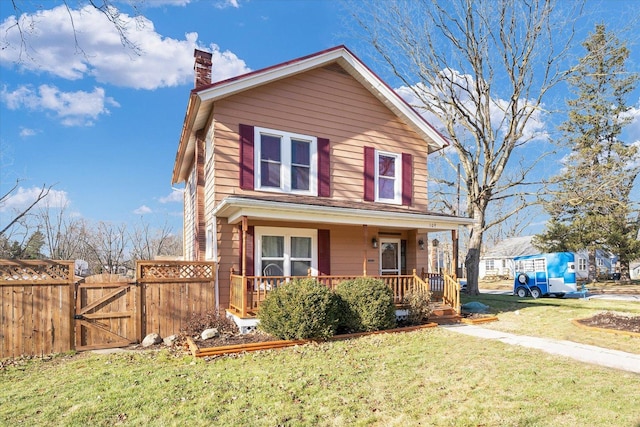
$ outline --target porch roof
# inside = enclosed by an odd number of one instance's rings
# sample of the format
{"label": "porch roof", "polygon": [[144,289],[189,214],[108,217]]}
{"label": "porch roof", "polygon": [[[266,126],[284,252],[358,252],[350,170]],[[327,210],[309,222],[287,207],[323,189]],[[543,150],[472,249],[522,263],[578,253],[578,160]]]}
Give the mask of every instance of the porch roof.
{"label": "porch roof", "polygon": [[359,225],[377,226],[387,228],[410,229],[416,229],[420,232],[434,232],[455,229],[460,226],[469,226],[475,223],[473,219],[438,213],[426,212],[399,206],[384,205],[361,202],[342,201],[305,196],[279,196],[277,201],[274,197],[248,196],[231,196],[224,199],[214,210],[213,215],[220,217],[226,217],[230,224],[239,223],[245,215],[249,219],[283,220],[290,221],[328,224]]}

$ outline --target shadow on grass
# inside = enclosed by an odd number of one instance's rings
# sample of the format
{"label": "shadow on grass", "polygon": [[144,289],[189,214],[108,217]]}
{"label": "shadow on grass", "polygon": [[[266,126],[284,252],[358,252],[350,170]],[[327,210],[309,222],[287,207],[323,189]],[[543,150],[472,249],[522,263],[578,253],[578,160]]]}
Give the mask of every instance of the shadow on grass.
{"label": "shadow on grass", "polygon": [[461,294],[461,303],[463,304],[474,301],[479,302],[489,307],[487,314],[495,315],[506,312],[513,312],[527,308],[545,306],[553,306],[558,307],[567,305],[567,301],[574,301],[569,304],[575,304],[576,299],[571,300],[552,297],[546,297],[534,299],[532,298],[522,298],[512,295],[507,295],[482,293],[478,295]]}

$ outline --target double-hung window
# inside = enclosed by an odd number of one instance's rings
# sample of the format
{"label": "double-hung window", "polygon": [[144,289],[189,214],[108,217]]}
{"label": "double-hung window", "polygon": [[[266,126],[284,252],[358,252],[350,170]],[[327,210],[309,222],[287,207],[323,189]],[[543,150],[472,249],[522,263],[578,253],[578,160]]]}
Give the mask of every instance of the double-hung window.
{"label": "double-hung window", "polygon": [[401,155],[394,153],[376,151],[375,156],[375,201],[400,204],[402,201],[402,169]]}
{"label": "double-hung window", "polygon": [[255,132],[255,189],[310,195],[317,195],[317,138],[309,136],[256,127]]}
{"label": "double-hung window", "polygon": [[587,260],[583,258],[579,258],[579,268],[578,266],[579,271],[586,271],[587,269]]}
{"label": "double-hung window", "polygon": [[313,275],[317,275],[317,231],[308,229],[294,229],[267,227],[256,227],[257,248],[256,255],[256,269],[263,276],[307,276],[310,268]]}

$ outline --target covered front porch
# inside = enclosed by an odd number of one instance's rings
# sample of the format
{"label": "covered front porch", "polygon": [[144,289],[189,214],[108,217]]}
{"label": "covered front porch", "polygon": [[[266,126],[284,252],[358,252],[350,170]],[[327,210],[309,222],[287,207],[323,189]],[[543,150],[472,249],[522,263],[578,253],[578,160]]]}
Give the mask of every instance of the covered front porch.
{"label": "covered front porch", "polygon": [[364,277],[382,280],[388,287],[392,289],[397,310],[400,311],[404,309],[404,296],[415,290],[429,291],[431,295],[431,303],[433,310],[431,321],[438,322],[438,320],[445,322],[458,317],[460,313],[460,286],[454,275],[419,272],[418,274],[414,269],[410,275],[376,275],[342,276],[250,276],[235,273],[232,269],[230,277],[231,291],[228,313],[240,319],[255,319],[260,306],[266,298],[270,291],[292,280],[313,277],[324,285],[333,290],[343,281]]}
{"label": "covered front porch", "polygon": [[229,196],[215,210],[218,238],[218,253],[221,271],[231,271],[230,275],[220,275],[220,307],[237,319],[255,319],[261,305],[270,291],[295,278],[313,277],[332,290],[344,281],[363,277],[380,279],[392,290],[397,308],[402,311],[404,295],[413,290],[431,291],[434,317],[439,314],[457,316],[460,310],[459,287],[454,271],[446,274],[435,259],[439,256],[429,248],[429,233],[450,232],[452,236],[451,265],[457,265],[457,228],[469,224],[471,220],[454,216],[426,213],[417,209],[395,206],[383,206],[300,197],[292,197],[270,200],[265,197]]}

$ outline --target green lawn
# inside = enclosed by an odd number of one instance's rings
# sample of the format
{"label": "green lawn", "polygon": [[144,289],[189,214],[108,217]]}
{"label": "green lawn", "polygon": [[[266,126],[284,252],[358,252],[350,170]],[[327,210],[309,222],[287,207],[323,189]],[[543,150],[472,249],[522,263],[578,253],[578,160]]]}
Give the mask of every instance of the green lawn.
{"label": "green lawn", "polygon": [[476,296],[462,295],[462,303],[473,301],[478,301],[490,307],[490,312],[498,316],[499,321],[483,324],[483,327],[517,334],[566,340],[634,353],[640,354],[640,337],[625,336],[604,331],[596,331],[578,327],[572,323],[570,319],[580,319],[590,317],[598,313],[609,311],[632,316],[640,316],[640,303],[631,301],[619,301],[596,299],[526,298],[522,299],[509,295],[500,295],[483,294]]}
{"label": "green lawn", "polygon": [[0,425],[57,426],[110,426],[114,425],[189,426],[487,426],[640,426],[640,408],[637,404],[640,376],[633,374],[584,364],[532,350],[474,338],[436,328],[407,333],[374,335],[351,340],[304,346],[205,361],[188,356],[176,357],[168,353],[135,352],[110,355],[84,354],[29,361],[0,370]]}

